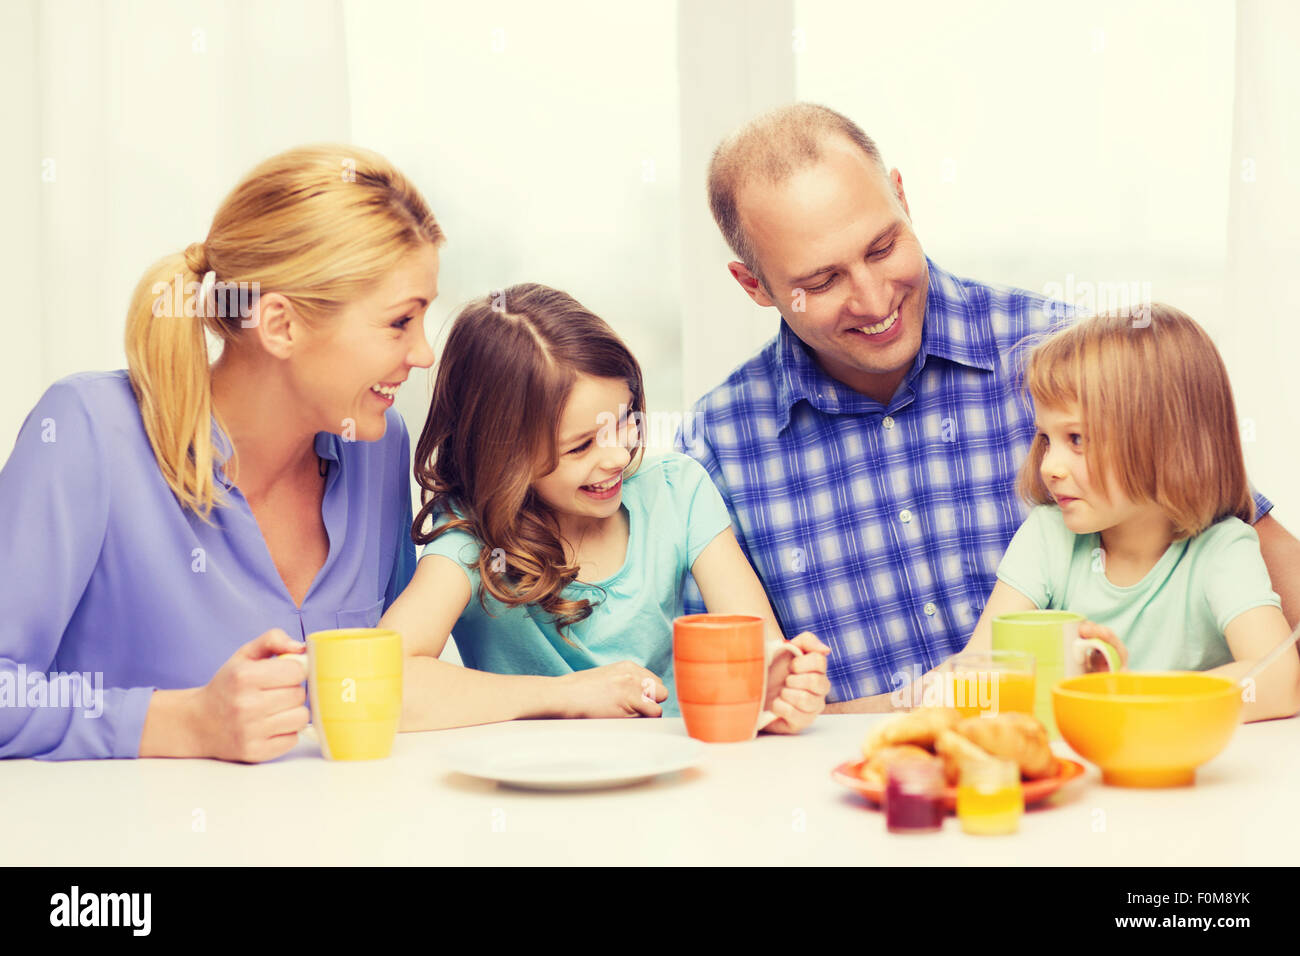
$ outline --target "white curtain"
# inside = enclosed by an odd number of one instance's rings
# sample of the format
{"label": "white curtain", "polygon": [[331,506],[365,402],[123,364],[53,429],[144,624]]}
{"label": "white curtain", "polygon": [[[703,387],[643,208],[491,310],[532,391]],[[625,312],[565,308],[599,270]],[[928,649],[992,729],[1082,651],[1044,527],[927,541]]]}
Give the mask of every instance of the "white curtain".
{"label": "white curtain", "polygon": [[[776,7],[746,20],[735,3],[707,0],[681,44],[723,53],[692,75],[692,90],[708,89],[708,96],[682,94],[682,128],[730,129],[790,85],[789,97],[825,103],[854,118],[878,142],[887,163],[901,171],[918,234],[928,254],[945,269],[981,280],[1069,296],[1078,303],[1131,291],[1176,305],[1202,322],[1223,352],[1234,385],[1250,476],[1276,502],[1279,521],[1300,514],[1300,476],[1292,426],[1300,403],[1297,254],[1300,250],[1300,184],[1294,176],[1296,144],[1300,143],[1300,61],[1294,54],[1300,6],[1283,0],[1214,0],[1210,2],[1095,0],[1083,6],[1019,0],[974,4],[956,2],[852,3],[841,0],[790,0],[788,18]],[[776,314],[750,305],[725,272],[726,253],[702,208],[702,161],[683,153],[683,247],[711,252],[711,261],[683,264],[698,273],[683,304],[686,400],[700,396],[776,331]],[[736,47],[760,54],[737,69]]]}
{"label": "white curtain", "polygon": [[[440,294],[425,323],[433,339],[465,302],[516,282],[541,282],[567,291],[618,331],[642,365],[651,409],[675,410],[681,397],[680,285],[677,205],[679,187],[676,40],[677,5],[671,0],[619,5],[596,0],[537,3],[532,0],[434,4],[406,0],[348,0],[345,5],[354,132],[358,141],[382,152],[421,185],[449,239],[441,252]],[[399,394],[397,407],[417,432],[427,412],[429,393],[417,375]]]}
{"label": "white curtain", "polygon": [[175,2],[171,0],[7,0],[3,9],[3,66],[10,132],[3,168],[9,219],[2,265],[12,308],[5,320],[8,347],[0,351],[0,443],[6,457],[25,415],[49,383],[75,371],[124,367],[123,332],[128,297],[145,268],[157,258],[204,238],[217,204],[246,170],[266,156],[301,142],[351,139],[350,114],[341,8],[329,0]]}
{"label": "white curtain", "polygon": [[[704,167],[717,138],[762,108],[797,97],[823,101],[858,119],[902,173],[923,244],[942,266],[980,279],[1035,288],[1134,283],[1188,311],[1211,330],[1233,374],[1251,474],[1285,522],[1300,494],[1291,424],[1300,395],[1296,372],[1300,193],[1292,162],[1300,134],[1300,67],[1292,53],[1300,8],[1283,0],[1189,3],[1102,0],[1080,7],[1015,0],[972,6],[954,1],[907,5],[826,0],[651,0],[637,5],[320,0],[12,0],[0,5],[0,42],[9,146],[0,156],[8,217],[0,257],[9,305],[0,360],[0,456],[44,387],[74,370],[121,367],[123,318],[130,290],[150,260],[202,237],[221,197],[254,162],[294,143],[328,139],[358,142],[386,153],[419,183],[452,237],[444,253],[443,298],[430,315],[431,336],[460,301],[503,283],[531,279],[567,287],[623,332],[645,365],[656,409],[679,412],[775,332],[775,313],[752,306],[733,285],[704,197]],[[400,407],[413,431],[421,425],[428,392],[408,388]]]}
{"label": "white curtain", "polygon": [[1300,535],[1300,458],[1297,422],[1300,412],[1300,180],[1296,172],[1300,151],[1300,62],[1296,55],[1296,39],[1300,34],[1300,5],[1276,0],[1239,0],[1236,13],[1236,74],[1227,238],[1227,280],[1223,288],[1225,322],[1217,340],[1232,373],[1249,468],[1256,483],[1278,502],[1277,517]]}

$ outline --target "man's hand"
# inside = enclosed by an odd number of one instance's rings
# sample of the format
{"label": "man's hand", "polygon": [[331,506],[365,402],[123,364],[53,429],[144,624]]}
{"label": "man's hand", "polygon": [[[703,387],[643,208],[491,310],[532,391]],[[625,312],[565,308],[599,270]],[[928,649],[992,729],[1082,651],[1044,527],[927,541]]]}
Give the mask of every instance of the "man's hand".
{"label": "man's hand", "polygon": [[810,632],[803,632],[790,642],[805,653],[792,657],[787,654],[780,655],[774,660],[768,676],[769,688],[780,687],[774,696],[770,688],[767,709],[776,714],[777,719],[764,728],[765,732],[790,734],[797,733],[809,726],[826,706],[825,698],[830,689],[826,673],[830,649]]}

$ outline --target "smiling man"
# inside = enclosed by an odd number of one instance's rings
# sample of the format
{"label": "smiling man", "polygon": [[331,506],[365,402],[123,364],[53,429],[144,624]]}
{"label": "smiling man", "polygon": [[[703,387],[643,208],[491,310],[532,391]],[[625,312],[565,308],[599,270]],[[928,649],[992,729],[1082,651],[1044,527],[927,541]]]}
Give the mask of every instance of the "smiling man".
{"label": "smiling man", "polygon": [[[776,307],[782,320],[776,337],[697,403],[676,445],[704,464],[727,503],[738,539],[765,586],[785,633],[817,632],[830,647],[828,712],[888,709],[891,693],[965,647],[994,583],[997,563],[1029,509],[1015,494],[1016,475],[1035,433],[1032,409],[1022,394],[1017,369],[1018,346],[1061,320],[1065,307],[1038,294],[957,278],[927,259],[912,223],[900,173],[886,168],[873,141],[849,119],[825,107],[799,103],[759,117],[718,146],[709,169],[709,198],[714,218],[738,259],[728,265],[733,278],[758,305]],[[1273,584],[1293,622],[1300,603],[1300,544],[1269,516],[1255,524]],[[704,610],[693,587],[688,590],[687,613]],[[1257,495],[1260,515],[1272,505]]]}

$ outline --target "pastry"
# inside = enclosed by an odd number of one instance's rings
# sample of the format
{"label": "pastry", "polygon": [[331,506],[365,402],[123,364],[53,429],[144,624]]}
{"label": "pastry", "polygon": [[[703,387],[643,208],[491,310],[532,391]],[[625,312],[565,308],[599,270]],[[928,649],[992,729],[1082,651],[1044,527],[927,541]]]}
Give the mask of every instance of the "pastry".
{"label": "pastry", "polygon": [[1053,776],[1057,770],[1057,761],[1051,751],[1046,730],[1040,722],[1028,714],[1009,712],[990,717],[979,716],[966,718],[955,724],[955,732],[993,756],[1016,762],[1024,778],[1033,780]]}
{"label": "pastry", "polygon": [[928,751],[912,744],[904,744],[881,747],[861,767],[860,776],[864,781],[884,787],[887,781],[889,767],[900,761],[916,760],[931,761],[937,759]]}
{"label": "pastry", "polygon": [[940,733],[935,741],[935,750],[943,760],[946,779],[950,785],[955,785],[959,782],[962,764],[967,761],[990,760],[990,754],[964,736],[953,730],[945,730]]}
{"label": "pastry", "polygon": [[863,743],[863,757],[868,760],[878,750],[886,746],[908,744],[928,749],[933,748],[936,737],[943,731],[952,729],[961,719],[960,712],[952,708],[922,708],[899,716],[876,727]]}

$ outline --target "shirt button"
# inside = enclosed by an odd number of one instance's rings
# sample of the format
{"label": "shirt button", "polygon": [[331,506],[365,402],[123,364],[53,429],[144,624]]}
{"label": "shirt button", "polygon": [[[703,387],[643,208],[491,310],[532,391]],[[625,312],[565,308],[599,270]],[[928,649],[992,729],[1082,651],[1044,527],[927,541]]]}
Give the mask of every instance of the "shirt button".
{"label": "shirt button", "polygon": [[887,430],[891,430],[894,426],[895,423],[893,418],[890,416],[885,416],[882,420],[882,426]]}
{"label": "shirt button", "polygon": [[929,616],[934,616],[937,611],[936,605],[932,602],[927,602],[923,608],[925,614]]}
{"label": "shirt button", "polygon": [[902,523],[907,524],[911,522],[913,516],[911,511],[908,509],[904,509],[899,514],[899,518]]}

